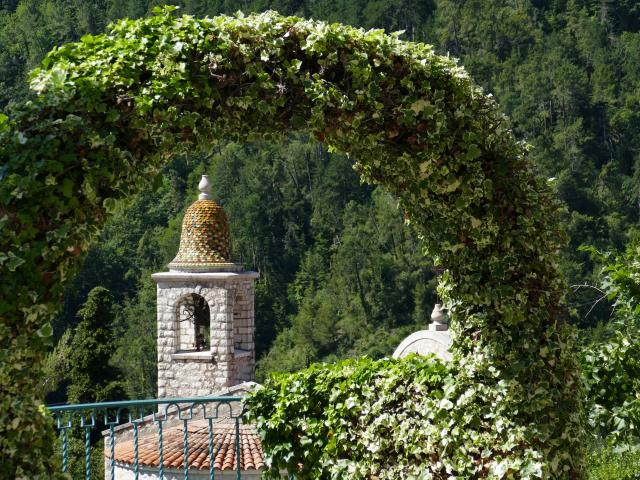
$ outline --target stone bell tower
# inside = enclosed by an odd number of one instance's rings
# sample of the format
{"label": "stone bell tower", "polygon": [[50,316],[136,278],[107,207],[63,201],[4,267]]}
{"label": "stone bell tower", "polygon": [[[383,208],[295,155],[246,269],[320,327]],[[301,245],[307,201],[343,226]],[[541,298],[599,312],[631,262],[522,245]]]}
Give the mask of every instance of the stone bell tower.
{"label": "stone bell tower", "polygon": [[169,266],[169,271],[151,275],[157,286],[158,397],[182,397],[212,395],[224,388],[255,379],[254,312],[254,283],[258,276],[257,272],[245,271],[242,266],[231,262],[228,220],[223,210],[210,196],[210,184],[206,175],[199,182],[200,198],[187,209],[183,221],[179,251]]}

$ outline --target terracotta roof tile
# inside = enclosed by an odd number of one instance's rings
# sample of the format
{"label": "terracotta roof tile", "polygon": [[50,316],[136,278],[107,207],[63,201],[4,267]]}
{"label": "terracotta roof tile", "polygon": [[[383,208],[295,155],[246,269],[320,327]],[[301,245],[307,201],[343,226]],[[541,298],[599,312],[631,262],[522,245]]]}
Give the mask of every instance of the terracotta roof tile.
{"label": "terracotta roof tile", "polygon": [[[235,424],[229,421],[222,423],[214,423],[213,428],[214,466],[215,470],[236,470],[236,443]],[[187,428],[188,446],[188,460],[189,468],[200,469],[209,469],[210,464],[209,455],[209,435],[208,422],[201,420],[189,421]],[[260,439],[253,425],[240,425],[240,434],[241,470],[259,470],[264,468],[264,460]],[[183,425],[163,429],[163,461],[165,468],[184,468],[184,460]],[[138,443],[138,461],[141,466],[159,467],[158,433],[141,436]],[[119,463],[134,464],[134,440],[126,440],[115,444],[115,461]],[[109,449],[105,447],[105,456],[109,459]]]}

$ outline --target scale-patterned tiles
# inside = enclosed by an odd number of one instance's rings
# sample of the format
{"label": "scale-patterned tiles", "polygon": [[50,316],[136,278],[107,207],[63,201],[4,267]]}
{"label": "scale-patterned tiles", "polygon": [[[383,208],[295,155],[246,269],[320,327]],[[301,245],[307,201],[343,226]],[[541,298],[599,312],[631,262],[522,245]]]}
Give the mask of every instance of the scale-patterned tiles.
{"label": "scale-patterned tiles", "polygon": [[228,221],[223,209],[214,200],[204,199],[195,201],[187,210],[183,220],[180,244],[178,253],[169,266],[172,270],[185,270],[190,271],[205,270],[211,267],[219,267],[227,265],[233,265],[230,259],[230,241]]}

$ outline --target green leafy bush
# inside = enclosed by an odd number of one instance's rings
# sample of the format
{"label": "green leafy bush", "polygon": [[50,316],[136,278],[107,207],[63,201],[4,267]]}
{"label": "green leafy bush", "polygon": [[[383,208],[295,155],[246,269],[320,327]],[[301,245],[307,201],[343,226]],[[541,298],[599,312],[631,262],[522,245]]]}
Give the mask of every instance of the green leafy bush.
{"label": "green leafy bush", "polygon": [[587,457],[588,465],[588,476],[589,480],[640,480],[640,450],[626,446],[615,447],[611,446],[602,446],[592,451]]}
{"label": "green leafy bush", "polygon": [[[521,459],[514,461],[510,454],[526,439],[505,413],[497,410],[487,418],[483,418],[483,388],[469,389],[464,396],[457,395],[457,375],[453,368],[431,356],[412,356],[405,359],[384,359],[376,361],[367,358],[343,361],[332,365],[318,364],[300,372],[274,375],[246,400],[247,420],[256,422],[266,454],[268,478],[278,478],[283,470],[300,478],[313,479],[448,479],[455,472],[463,478],[540,478],[543,474],[543,460],[532,449]],[[481,434],[483,424],[486,429],[499,429],[501,438],[497,440],[488,430]],[[470,455],[475,459],[471,467],[468,461]],[[464,408],[456,410],[454,401]]]}
{"label": "green leafy bush", "polygon": [[598,288],[603,298],[612,303],[612,314],[610,322],[586,334],[580,357],[581,368],[588,395],[588,414],[593,433],[614,443],[629,442],[633,444],[640,442],[640,323],[637,318],[640,311],[640,246],[632,243],[623,255],[614,256],[610,253],[601,253],[592,248],[587,249],[596,260],[604,264],[601,270],[601,281]]}
{"label": "green leafy bush", "polygon": [[426,431],[437,428],[436,415],[447,416],[446,401],[440,406],[446,379],[451,380],[449,368],[432,357],[415,357],[403,361],[385,359],[376,361],[367,358],[343,361],[333,365],[317,364],[303,371],[290,375],[283,374],[272,377],[266,387],[259,390],[247,400],[248,419],[256,422],[267,455],[266,459],[272,478],[279,478],[280,470],[286,470],[303,478],[373,478],[381,475],[385,478],[407,478],[421,470],[425,460],[437,462],[444,452],[442,446],[419,442]]}
{"label": "green leafy bush", "polygon": [[587,408],[590,422],[594,432],[603,438],[609,436],[616,441],[640,441],[640,335],[637,331],[633,332],[618,331],[608,340],[602,343],[596,343],[583,350],[581,363],[589,400]]}

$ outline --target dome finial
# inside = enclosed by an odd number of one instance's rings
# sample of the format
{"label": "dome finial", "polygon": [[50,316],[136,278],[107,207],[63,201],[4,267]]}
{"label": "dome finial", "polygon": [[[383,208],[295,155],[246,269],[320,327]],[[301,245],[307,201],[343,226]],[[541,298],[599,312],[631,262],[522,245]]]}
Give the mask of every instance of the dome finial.
{"label": "dome finial", "polygon": [[444,331],[448,330],[448,321],[445,315],[441,304],[437,303],[434,307],[431,317],[432,323],[428,326],[429,330],[436,331]]}
{"label": "dome finial", "polygon": [[208,175],[203,175],[199,183],[198,187],[200,191],[199,200],[210,200],[211,198],[210,191],[211,193],[211,185],[208,178]]}

